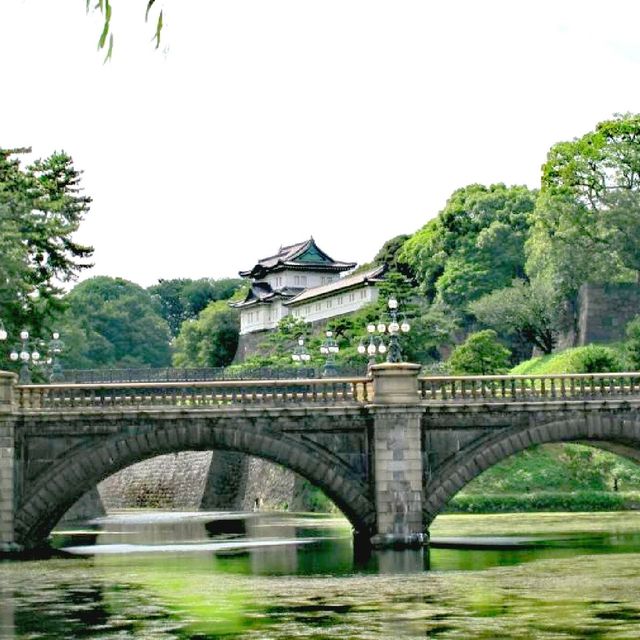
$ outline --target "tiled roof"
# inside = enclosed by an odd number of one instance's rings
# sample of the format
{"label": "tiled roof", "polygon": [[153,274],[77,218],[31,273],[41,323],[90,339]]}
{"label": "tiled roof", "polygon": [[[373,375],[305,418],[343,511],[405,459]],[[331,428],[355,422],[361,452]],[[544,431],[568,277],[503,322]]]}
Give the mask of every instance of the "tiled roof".
{"label": "tiled roof", "polygon": [[367,284],[379,282],[386,268],[382,265],[366,271],[339,279],[331,283],[307,289],[285,303],[292,306],[320,297],[324,297],[328,295]]}
{"label": "tiled roof", "polygon": [[329,271],[343,271],[353,268],[356,264],[335,261],[318,247],[312,237],[306,241],[283,247],[274,255],[260,259],[252,269],[239,272],[242,277],[262,277],[271,271],[285,268],[306,269]]}
{"label": "tiled roof", "polygon": [[272,301],[277,298],[288,299],[295,296],[303,291],[303,288],[286,287],[282,289],[274,291],[268,283],[264,282],[253,282],[243,302],[232,303],[230,306],[237,308],[254,305],[260,303],[267,303]]}

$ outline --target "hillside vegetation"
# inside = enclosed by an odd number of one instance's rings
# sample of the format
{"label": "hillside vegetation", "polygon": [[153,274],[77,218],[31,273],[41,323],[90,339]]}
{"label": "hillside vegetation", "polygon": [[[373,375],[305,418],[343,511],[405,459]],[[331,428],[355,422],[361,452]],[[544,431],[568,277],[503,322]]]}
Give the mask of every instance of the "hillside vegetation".
{"label": "hillside vegetation", "polygon": [[633,370],[633,366],[627,362],[625,344],[610,344],[608,345],[590,345],[568,349],[561,352],[531,358],[520,363],[511,369],[510,373],[517,375],[537,375],[583,373],[590,373]]}

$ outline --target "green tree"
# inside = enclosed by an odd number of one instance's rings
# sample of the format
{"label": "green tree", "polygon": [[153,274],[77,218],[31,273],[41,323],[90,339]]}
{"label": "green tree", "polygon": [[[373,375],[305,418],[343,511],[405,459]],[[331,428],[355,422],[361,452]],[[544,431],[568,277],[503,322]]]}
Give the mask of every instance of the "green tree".
{"label": "green tree", "polygon": [[498,341],[496,332],[490,329],[470,334],[464,343],[455,348],[448,362],[451,373],[455,375],[486,375],[507,373],[511,352]]}
{"label": "green tree", "polygon": [[398,260],[412,270],[421,289],[429,298],[436,298],[456,309],[465,310],[467,303],[491,291],[508,285],[513,279],[524,275],[524,244],[528,233],[530,216],[535,204],[536,193],[523,186],[506,187],[503,183],[487,186],[473,184],[455,191],[439,214],[403,244]]}
{"label": "green tree", "polygon": [[188,319],[196,318],[200,312],[204,310],[210,302],[231,299],[243,283],[243,279],[229,278],[216,280],[209,278],[201,278],[196,280],[188,279],[160,279],[158,284],[150,286],[148,290],[151,294],[158,298],[163,316],[167,321],[173,336],[177,335],[183,322]]}
{"label": "green tree", "polygon": [[570,142],[562,142],[553,146],[543,167],[542,187],[532,220],[532,231],[527,244],[527,272],[532,276],[540,276],[551,280],[564,296],[573,296],[585,281],[600,282],[635,280],[640,269],[640,115],[624,114],[598,124],[594,131]]}
{"label": "green tree", "polygon": [[179,334],[175,340],[173,362],[175,366],[184,367],[225,367],[231,363],[235,355],[238,345],[240,324],[238,311],[232,308],[224,301],[210,302],[207,307],[200,312],[196,319],[187,320],[182,324]]}
{"label": "green tree", "polygon": [[161,317],[158,306],[149,293],[138,285],[123,279],[98,276],[87,280],[77,285],[65,298],[68,308],[61,323],[61,329],[66,347],[64,358],[66,366],[72,368],[95,368],[145,366],[161,367],[170,365],[170,336],[166,321]]}
{"label": "green tree", "polygon": [[477,317],[480,322],[501,332],[515,334],[528,343],[539,348],[545,353],[551,353],[555,345],[558,333],[563,323],[563,310],[559,296],[554,286],[549,280],[539,278],[529,282],[519,279],[514,280],[511,286],[489,293],[478,300],[470,303],[469,310]]}
{"label": "green tree", "polygon": [[26,327],[34,335],[44,335],[63,306],[61,300],[62,284],[73,280],[81,270],[90,266],[86,261],[93,250],[74,241],[73,236],[89,209],[90,198],[82,194],[80,184],[81,173],[75,169],[71,157],[63,152],[57,152],[43,160],[38,160],[23,168],[18,157],[31,149],[6,150],[0,149],[0,318],[11,336],[16,336],[22,327]]}

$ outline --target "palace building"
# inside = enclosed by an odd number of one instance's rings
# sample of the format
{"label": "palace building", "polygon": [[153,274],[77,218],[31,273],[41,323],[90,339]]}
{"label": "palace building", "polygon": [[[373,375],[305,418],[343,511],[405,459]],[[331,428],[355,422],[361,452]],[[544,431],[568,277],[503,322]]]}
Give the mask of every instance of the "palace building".
{"label": "palace building", "polygon": [[365,305],[376,300],[378,295],[377,284],[383,275],[384,267],[377,267],[364,272],[341,277],[340,273],[352,271],[357,263],[335,261],[317,246],[312,238],[306,241],[281,248],[275,255],[259,260],[252,269],[239,272],[241,277],[250,279],[250,287],[245,300],[233,305],[241,311],[241,335],[273,329],[284,316],[291,315],[307,322],[315,322],[355,311]]}

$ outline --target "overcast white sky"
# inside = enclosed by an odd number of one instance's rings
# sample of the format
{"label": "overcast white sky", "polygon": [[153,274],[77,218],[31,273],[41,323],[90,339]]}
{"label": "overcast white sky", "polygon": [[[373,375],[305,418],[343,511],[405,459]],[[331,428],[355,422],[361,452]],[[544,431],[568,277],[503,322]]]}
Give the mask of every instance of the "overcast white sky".
{"label": "overcast white sky", "polygon": [[84,14],[85,0],[0,0],[0,147],[31,146],[39,157],[64,148],[84,172],[84,186],[95,201],[78,238],[95,246],[95,266],[88,275],[120,275],[146,286],[162,277],[229,277],[285,245],[313,236],[335,260],[369,261],[386,239],[416,230],[443,207],[453,189],[475,182],[538,185],[541,165],[551,144],[581,135],[614,113],[640,110],[640,3],[636,1],[508,1],[246,0],[164,0],[166,23],[160,52],[151,46],[152,26],[144,23],[145,0],[112,0],[116,52],[108,65],[96,48],[101,19]]}

